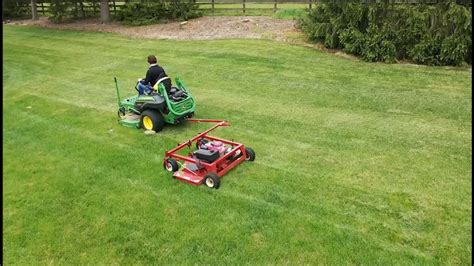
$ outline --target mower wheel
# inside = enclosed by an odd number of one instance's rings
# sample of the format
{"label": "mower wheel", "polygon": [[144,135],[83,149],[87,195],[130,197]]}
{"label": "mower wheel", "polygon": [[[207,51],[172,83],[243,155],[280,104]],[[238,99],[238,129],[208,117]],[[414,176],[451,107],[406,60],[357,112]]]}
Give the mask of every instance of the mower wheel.
{"label": "mower wheel", "polygon": [[220,177],[216,174],[211,172],[207,174],[204,179],[204,183],[210,188],[213,188],[218,189],[220,185]]}
{"label": "mower wheel", "polygon": [[152,130],[156,132],[158,132],[162,130],[164,126],[165,122],[162,116],[159,112],[150,110],[146,110],[141,114],[140,123],[140,127],[146,130]]}
{"label": "mower wheel", "polygon": [[164,163],[164,167],[167,171],[172,172],[176,172],[179,168],[178,164],[176,160],[172,158],[168,158]]}
{"label": "mower wheel", "polygon": [[245,148],[246,153],[246,157],[245,160],[248,161],[254,161],[255,159],[255,154],[254,150],[248,147]]}
{"label": "mower wheel", "polygon": [[123,118],[126,114],[126,111],[124,107],[120,107],[118,110],[118,116],[119,118]]}

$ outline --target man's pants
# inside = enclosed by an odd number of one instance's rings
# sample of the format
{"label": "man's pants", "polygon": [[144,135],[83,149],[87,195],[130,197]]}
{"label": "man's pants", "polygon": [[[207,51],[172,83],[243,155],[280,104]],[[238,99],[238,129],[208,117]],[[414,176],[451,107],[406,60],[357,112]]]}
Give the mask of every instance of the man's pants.
{"label": "man's pants", "polygon": [[153,88],[149,85],[144,85],[140,82],[139,82],[137,87],[139,92],[139,95],[148,94],[152,92],[153,90]]}

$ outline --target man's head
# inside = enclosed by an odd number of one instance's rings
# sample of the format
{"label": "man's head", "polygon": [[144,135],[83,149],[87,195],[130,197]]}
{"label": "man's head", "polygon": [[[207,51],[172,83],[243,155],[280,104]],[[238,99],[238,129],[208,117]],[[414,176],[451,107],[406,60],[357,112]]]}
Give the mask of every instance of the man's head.
{"label": "man's head", "polygon": [[151,64],[156,64],[157,62],[157,58],[153,55],[149,55],[147,59],[148,63]]}

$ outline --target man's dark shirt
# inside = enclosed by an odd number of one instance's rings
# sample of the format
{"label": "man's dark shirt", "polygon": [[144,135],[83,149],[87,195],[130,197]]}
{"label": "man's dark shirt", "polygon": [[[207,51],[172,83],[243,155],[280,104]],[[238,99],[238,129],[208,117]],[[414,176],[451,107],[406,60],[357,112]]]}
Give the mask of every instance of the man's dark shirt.
{"label": "man's dark shirt", "polygon": [[149,82],[153,87],[157,81],[161,78],[167,76],[164,70],[161,66],[157,65],[151,65],[147,72],[145,79],[140,82],[146,86]]}

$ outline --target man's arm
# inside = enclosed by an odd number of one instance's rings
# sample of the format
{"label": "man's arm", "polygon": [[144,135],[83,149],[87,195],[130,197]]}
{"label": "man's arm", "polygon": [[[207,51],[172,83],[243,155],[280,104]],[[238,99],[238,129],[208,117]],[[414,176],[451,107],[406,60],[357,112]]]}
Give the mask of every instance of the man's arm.
{"label": "man's arm", "polygon": [[146,75],[145,79],[141,81],[142,84],[147,85],[149,83],[151,83],[151,78],[152,80],[151,73],[150,69],[149,69],[146,74]]}

